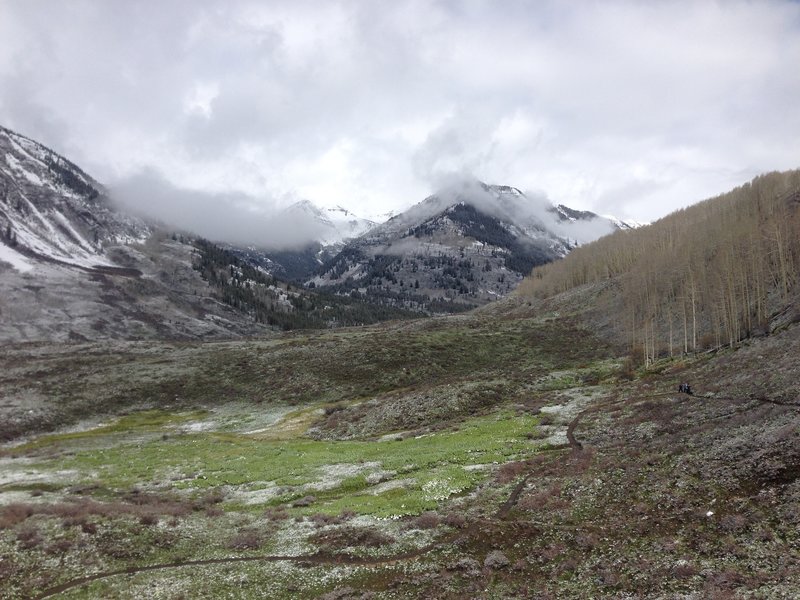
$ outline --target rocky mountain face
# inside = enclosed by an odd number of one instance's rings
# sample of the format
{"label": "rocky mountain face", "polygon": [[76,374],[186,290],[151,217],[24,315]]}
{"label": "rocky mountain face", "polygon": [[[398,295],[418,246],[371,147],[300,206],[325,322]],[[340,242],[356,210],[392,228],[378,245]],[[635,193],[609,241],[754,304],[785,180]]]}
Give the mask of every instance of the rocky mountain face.
{"label": "rocky mountain face", "polygon": [[347,241],[365,233],[377,224],[373,221],[358,217],[346,209],[339,206],[331,208],[321,208],[308,200],[301,200],[284,209],[277,217],[278,222],[282,222],[293,225],[299,232],[324,247],[333,247],[340,246]]}
{"label": "rocky mountain face", "polygon": [[19,341],[172,338],[230,337],[268,330],[214,297],[210,286],[194,268],[198,256],[194,245],[114,208],[102,186],[70,161],[37,142],[4,128],[0,128],[0,340]]}
{"label": "rocky mountain face", "polygon": [[68,160],[38,143],[0,126],[0,229],[5,247],[3,257],[24,269],[32,261],[59,262],[82,267],[107,266],[111,265],[104,248],[114,245],[145,241],[151,232],[151,227],[141,220],[113,209],[101,185]]}
{"label": "rocky mountain face", "polygon": [[630,225],[585,211],[576,211],[563,206],[553,206],[544,198],[529,197],[514,187],[488,185],[478,182],[466,182],[441,191],[345,245],[340,253],[324,264],[319,274],[309,281],[309,285],[329,287],[339,292],[370,298],[383,303],[424,312],[455,312],[472,308],[508,295],[533,267],[563,257],[573,248]]}

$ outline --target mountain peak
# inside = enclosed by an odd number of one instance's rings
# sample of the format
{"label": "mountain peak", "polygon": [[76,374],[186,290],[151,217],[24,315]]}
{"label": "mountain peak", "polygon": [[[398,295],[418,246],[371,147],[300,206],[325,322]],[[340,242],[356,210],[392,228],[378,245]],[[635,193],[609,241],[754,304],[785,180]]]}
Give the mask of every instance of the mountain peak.
{"label": "mountain peak", "polygon": [[527,195],[517,188],[509,185],[491,185],[475,180],[466,180],[445,187],[346,245],[340,254],[326,263],[321,274],[312,280],[315,285],[328,286],[347,294],[357,293],[394,306],[432,312],[451,312],[480,305],[508,294],[534,266],[563,257],[576,246],[613,232],[616,223],[588,211],[577,211],[562,205],[554,206],[542,195]]}
{"label": "mountain peak", "polygon": [[367,219],[360,218],[341,206],[336,206],[332,208],[321,208],[308,199],[301,199],[283,210],[283,217],[288,217],[289,223],[298,230],[306,232],[312,236],[311,242],[317,242],[324,246],[332,246],[341,244],[345,241],[361,235],[376,225],[374,222]]}

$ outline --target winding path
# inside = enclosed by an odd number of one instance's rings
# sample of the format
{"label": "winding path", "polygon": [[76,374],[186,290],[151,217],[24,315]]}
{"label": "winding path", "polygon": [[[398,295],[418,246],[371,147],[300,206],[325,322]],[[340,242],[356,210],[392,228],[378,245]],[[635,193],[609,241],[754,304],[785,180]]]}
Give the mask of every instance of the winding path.
{"label": "winding path", "polygon": [[429,552],[447,542],[441,541],[415,550],[386,557],[366,558],[347,555],[330,555],[321,553],[309,555],[261,555],[197,560],[179,561],[142,566],[130,567],[113,571],[102,572],[71,580],[59,585],[47,589],[35,597],[35,600],[45,599],[92,582],[120,575],[132,575],[144,572],[185,567],[252,562],[278,562],[283,561],[315,565],[360,566],[385,565],[416,558]]}

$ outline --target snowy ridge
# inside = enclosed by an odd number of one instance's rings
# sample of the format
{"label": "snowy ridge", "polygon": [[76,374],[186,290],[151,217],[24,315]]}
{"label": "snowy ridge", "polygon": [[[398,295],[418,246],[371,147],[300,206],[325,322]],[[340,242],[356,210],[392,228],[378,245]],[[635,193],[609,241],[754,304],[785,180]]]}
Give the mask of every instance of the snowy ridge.
{"label": "snowy ridge", "polygon": [[489,185],[477,181],[461,183],[442,190],[369,231],[365,237],[375,240],[394,235],[402,235],[441,214],[452,210],[454,206],[472,205],[480,212],[499,220],[503,227],[517,237],[526,237],[539,242],[544,242],[554,250],[558,256],[564,256],[577,245],[586,243],[619,229],[628,229],[635,226],[611,217],[604,217],[588,211],[578,211],[562,205],[553,206],[546,198],[527,195],[516,187],[504,185]]}
{"label": "snowy ridge", "polygon": [[614,223],[616,227],[622,230],[633,229],[644,227],[651,223],[645,222],[641,222],[633,220],[623,220],[613,216],[609,215],[602,215],[602,218],[606,219]]}
{"label": "snowy ridge", "polygon": [[321,208],[308,200],[301,200],[291,205],[283,211],[281,218],[287,221],[298,230],[309,233],[312,239],[324,246],[334,246],[362,235],[376,225],[373,221],[359,217],[341,206],[337,206],[330,208]]}
{"label": "snowy ridge", "polygon": [[103,251],[107,244],[141,242],[150,235],[150,229],[143,221],[117,212],[111,207],[102,187],[73,163],[31,139],[4,128],[0,127],[0,243],[3,248],[0,260],[21,271],[33,269],[37,261],[50,261],[87,268],[113,265]]}
{"label": "snowy ridge", "polygon": [[412,310],[432,313],[457,311],[477,306],[509,294],[533,267],[564,257],[574,248],[625,227],[617,221],[561,205],[555,206],[543,195],[527,194],[515,187],[504,185],[489,185],[475,180],[459,182],[441,190],[347,243],[338,255],[325,263],[323,270],[307,281],[317,286],[330,286],[340,293],[373,298],[379,302]]}

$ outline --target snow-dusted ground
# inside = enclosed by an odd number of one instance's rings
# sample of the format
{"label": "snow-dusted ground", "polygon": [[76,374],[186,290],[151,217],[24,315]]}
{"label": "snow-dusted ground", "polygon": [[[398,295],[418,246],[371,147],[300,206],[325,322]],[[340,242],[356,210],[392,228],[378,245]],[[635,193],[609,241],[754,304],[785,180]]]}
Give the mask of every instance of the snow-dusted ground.
{"label": "snow-dusted ground", "polygon": [[553,423],[548,425],[539,425],[542,432],[547,436],[542,441],[548,445],[559,446],[568,444],[567,431],[569,424],[573,419],[599,396],[603,394],[603,389],[583,388],[573,388],[560,393],[559,398],[563,402],[542,407],[540,413],[551,416]]}
{"label": "snow-dusted ground", "polygon": [[0,242],[0,262],[4,262],[11,265],[16,270],[23,273],[30,271],[34,268],[32,262],[13,249]]}
{"label": "snow-dusted ground", "polygon": [[[38,261],[24,257],[0,243],[0,341],[61,341],[88,339],[140,339],[156,337],[205,338],[233,337],[240,333],[252,335],[255,329],[268,330],[248,321],[229,307],[208,296],[208,285],[192,267],[192,248],[170,239],[135,249],[131,247],[109,247],[109,253],[124,256],[125,265],[143,271],[142,278],[130,278],[110,275],[97,277],[68,266]],[[164,274],[169,274],[169,281],[163,282]]]}

